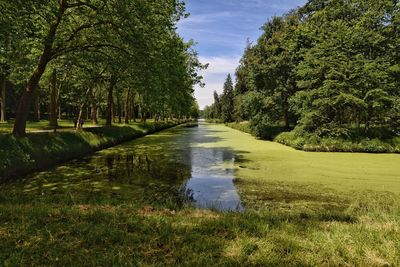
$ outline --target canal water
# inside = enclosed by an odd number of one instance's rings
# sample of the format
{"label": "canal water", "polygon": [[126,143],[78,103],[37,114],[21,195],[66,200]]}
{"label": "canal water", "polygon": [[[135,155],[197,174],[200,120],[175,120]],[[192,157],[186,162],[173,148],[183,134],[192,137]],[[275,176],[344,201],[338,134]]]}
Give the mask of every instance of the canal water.
{"label": "canal water", "polygon": [[243,207],[234,183],[235,173],[234,169],[235,153],[228,148],[213,147],[212,144],[220,140],[213,130],[204,122],[200,122],[198,127],[187,127],[181,126],[139,139],[108,149],[99,152],[91,156],[64,164],[49,170],[33,174],[15,182],[1,185],[1,190],[7,190],[9,196],[12,191],[18,199],[28,201],[35,201],[41,198],[51,199],[55,202],[88,203],[113,203],[118,204],[135,202],[149,204],[161,204],[174,207],[185,205],[193,205],[199,208],[214,209],[224,211],[242,211]]}

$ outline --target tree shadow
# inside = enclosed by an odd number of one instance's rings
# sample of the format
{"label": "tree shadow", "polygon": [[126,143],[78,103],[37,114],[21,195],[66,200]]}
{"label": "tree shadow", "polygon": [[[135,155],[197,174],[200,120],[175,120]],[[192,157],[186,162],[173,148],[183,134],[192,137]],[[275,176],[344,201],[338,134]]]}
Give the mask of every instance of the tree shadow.
{"label": "tree shadow", "polygon": [[[230,161],[234,156],[234,152],[229,148],[198,148],[197,144],[214,143],[224,140],[217,136],[203,134],[202,129],[178,127],[163,132],[138,139],[98,152],[93,155],[54,167],[49,170],[26,176],[19,180],[1,184],[2,197],[0,197],[0,201],[20,203],[34,201],[66,203],[125,203],[140,202],[153,205],[161,205],[166,202],[176,206],[184,206],[187,202],[187,195],[184,189],[187,180],[192,177],[193,167],[200,166],[206,168],[217,163],[223,165],[225,161]],[[107,129],[91,129],[95,134],[108,136],[115,129],[109,128]],[[203,174],[209,177],[225,170],[215,169]],[[133,131],[129,128],[118,127],[124,131]],[[200,162],[203,157],[206,161],[208,156],[210,161]],[[58,146],[56,142],[53,146]]]}

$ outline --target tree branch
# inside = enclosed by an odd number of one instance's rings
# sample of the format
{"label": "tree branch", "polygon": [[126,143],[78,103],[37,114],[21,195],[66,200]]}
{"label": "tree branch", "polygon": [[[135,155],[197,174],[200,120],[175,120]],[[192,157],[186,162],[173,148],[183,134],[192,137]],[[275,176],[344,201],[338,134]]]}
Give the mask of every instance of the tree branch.
{"label": "tree branch", "polygon": [[110,48],[124,53],[128,55],[129,56],[133,56],[130,52],[123,48],[115,45],[113,44],[103,43],[105,44],[82,45],[73,46],[67,47],[60,47],[53,49],[53,54],[52,52],[51,58],[54,59],[66,54],[74,53],[91,52],[89,51],[97,52],[101,52],[101,49],[106,48]]}
{"label": "tree branch", "polygon": [[98,7],[87,2],[84,2],[80,0],[78,0],[74,3],[65,3],[65,8],[68,9],[73,8],[80,7],[84,6],[89,8],[95,11],[97,11],[99,9]]}

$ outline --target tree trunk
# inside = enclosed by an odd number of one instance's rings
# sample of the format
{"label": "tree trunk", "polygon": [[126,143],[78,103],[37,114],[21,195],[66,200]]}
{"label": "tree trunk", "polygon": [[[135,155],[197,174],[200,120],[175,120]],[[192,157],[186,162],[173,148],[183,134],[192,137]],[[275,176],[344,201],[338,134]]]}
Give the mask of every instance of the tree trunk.
{"label": "tree trunk", "polygon": [[53,70],[53,72],[50,79],[50,95],[49,114],[49,125],[54,129],[58,127],[57,116],[57,79],[56,70]]}
{"label": "tree trunk", "polygon": [[83,112],[85,107],[85,103],[84,103],[80,105],[79,113],[78,114],[77,123],[76,130],[80,130],[82,129],[82,125],[81,122],[83,118]]}
{"label": "tree trunk", "polygon": [[141,111],[142,121],[144,123],[146,123],[147,117],[147,112],[145,108],[144,107]]}
{"label": "tree trunk", "polygon": [[95,96],[95,93],[92,87],[90,91],[91,105],[91,112],[93,124],[96,125],[98,124],[98,109]]}
{"label": "tree trunk", "polygon": [[44,47],[38,63],[34,72],[30,78],[26,86],[18,105],[13,131],[13,135],[19,137],[24,137],[26,134],[26,122],[29,114],[31,102],[40,80],[42,76],[45,71],[48,64],[52,59],[53,53],[53,45],[56,35],[57,29],[62,19],[66,7],[62,1],[61,3],[60,9],[55,21],[51,25],[48,33],[46,38]]}
{"label": "tree trunk", "polygon": [[34,114],[35,121],[39,122],[41,118],[40,107],[40,98],[39,87],[37,91],[36,89],[35,95],[35,99]]}
{"label": "tree trunk", "polygon": [[94,100],[92,103],[92,120],[94,125],[97,125],[98,123],[98,112],[97,105]]}
{"label": "tree trunk", "polygon": [[77,122],[76,130],[78,130],[82,129],[83,119],[84,112],[86,105],[88,96],[89,96],[91,89],[92,88],[88,88],[84,95],[82,103],[81,103],[78,115]]}
{"label": "tree trunk", "polygon": [[108,90],[107,107],[107,111],[106,126],[112,126],[113,116],[113,101],[114,103],[113,96],[113,90],[116,82],[112,79],[110,82],[110,84]]}
{"label": "tree trunk", "polygon": [[125,124],[129,124],[130,116],[130,110],[131,112],[130,105],[130,101],[131,91],[132,90],[128,89],[127,96],[125,104]]}
{"label": "tree trunk", "polygon": [[131,109],[132,113],[131,112],[131,117],[135,123],[136,121],[137,114],[136,112],[136,108],[135,101],[136,93],[134,92],[132,96],[132,101],[131,105],[132,105]]}
{"label": "tree trunk", "polygon": [[2,77],[1,90],[1,104],[0,102],[1,108],[1,116],[0,120],[1,122],[5,122],[6,120],[6,76],[4,76]]}
{"label": "tree trunk", "polygon": [[61,103],[61,93],[63,85],[69,77],[72,71],[72,65],[65,73],[63,78],[59,83],[57,91],[57,97],[56,102],[57,100],[58,119],[61,120],[62,116]]}
{"label": "tree trunk", "polygon": [[122,114],[121,99],[120,93],[117,93],[117,107],[118,119],[118,123],[121,124],[122,122]]}

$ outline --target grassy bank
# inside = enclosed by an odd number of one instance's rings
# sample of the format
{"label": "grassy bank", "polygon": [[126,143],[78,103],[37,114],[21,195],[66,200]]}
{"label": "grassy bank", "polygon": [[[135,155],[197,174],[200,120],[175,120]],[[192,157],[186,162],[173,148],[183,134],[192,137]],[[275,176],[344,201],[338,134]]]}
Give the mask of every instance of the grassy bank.
{"label": "grassy bank", "polygon": [[[27,132],[36,132],[40,131],[53,130],[53,128],[49,125],[49,121],[47,120],[42,120],[38,122],[33,122],[31,121],[27,123],[27,129],[26,127]],[[74,127],[73,120],[67,120],[61,119],[63,120],[58,120],[58,130],[74,130]],[[7,134],[11,133],[13,128],[14,122],[15,121],[11,120],[5,123],[0,123],[0,134]],[[84,126],[84,128],[91,127],[105,126],[105,121],[101,120],[100,120],[98,125],[93,124],[91,121],[85,121]]]}
{"label": "grassy bank", "polygon": [[[103,190],[91,192],[83,182],[81,186],[90,191],[83,197],[72,188],[65,194],[36,193],[29,182],[23,188],[5,184],[0,186],[0,265],[9,266],[222,266],[396,266],[400,265],[400,156],[395,154],[305,153],[277,143],[259,140],[249,135],[221,125],[208,125],[209,131],[205,137],[208,141],[198,146],[208,148],[229,148],[235,152],[236,184],[246,210],[242,213],[225,213],[201,210],[178,205],[162,199],[149,205],[146,201],[138,202],[118,191],[110,192]],[[47,191],[59,181],[48,179],[43,184]],[[168,143],[168,137],[165,133],[155,137]],[[103,182],[113,187],[113,176]]]}
{"label": "grassy bank", "polygon": [[223,123],[223,120],[219,119],[206,119],[206,122],[209,123]]}
{"label": "grassy bank", "polygon": [[146,124],[134,124],[126,126],[104,127],[93,128],[83,131],[72,131],[53,133],[29,133],[26,138],[16,138],[9,134],[4,134],[0,135],[0,179],[6,179],[18,175],[22,175],[30,172],[48,167],[57,163],[67,161],[87,154],[108,147],[151,133],[177,125],[176,121],[167,123],[161,122],[151,122]]}
{"label": "grassy bank", "polygon": [[[236,164],[237,168],[236,185],[246,208],[247,225],[252,222],[254,231],[250,237],[241,237],[236,240],[237,253],[242,255],[251,250],[247,259],[252,264],[284,266],[316,266],[327,265],[338,266],[342,265],[359,266],[396,266],[400,264],[400,257],[398,253],[400,246],[400,156],[395,154],[335,153],[319,153],[298,151],[274,142],[258,140],[251,136],[219,125],[211,126],[221,140],[211,145],[230,148],[237,152]],[[254,212],[259,215],[259,220],[253,217]]]}
{"label": "grassy bank", "polygon": [[[295,131],[287,132],[286,133],[282,127],[270,127],[269,129],[265,129],[263,136],[260,138],[274,141],[291,147],[300,150],[316,152],[355,152],[378,153],[400,153],[400,137],[384,137],[380,138],[374,137],[356,137],[348,139],[339,138],[321,137],[314,135],[298,135]],[[243,123],[228,123],[226,125],[234,129],[239,130],[254,135],[249,123],[244,121]]]}
{"label": "grassy bank", "polygon": [[[400,248],[399,229],[399,199],[386,196],[369,195],[348,203],[337,195],[327,198],[316,193],[318,197],[312,200],[299,196],[286,204],[281,198],[273,199],[281,204],[273,208],[256,211],[250,210],[243,214],[225,213],[187,209],[177,209],[156,208],[134,204],[116,205],[94,205],[80,204],[61,205],[45,203],[38,201],[34,204],[14,204],[0,203],[0,261],[5,266],[30,266],[34,265],[51,266],[319,266],[398,266],[400,262],[398,252]],[[299,195],[303,190],[294,189],[291,193]],[[323,205],[333,205],[330,210]],[[321,207],[318,211],[316,204]]]}
{"label": "grassy bank", "polygon": [[324,152],[356,152],[379,153],[400,153],[400,137],[394,137],[386,139],[370,138],[356,138],[352,140],[349,140],[337,138],[323,138],[312,135],[304,136],[299,135],[294,132],[285,132],[278,135],[274,140],[275,141],[282,144],[287,145],[296,149],[307,151]]}

